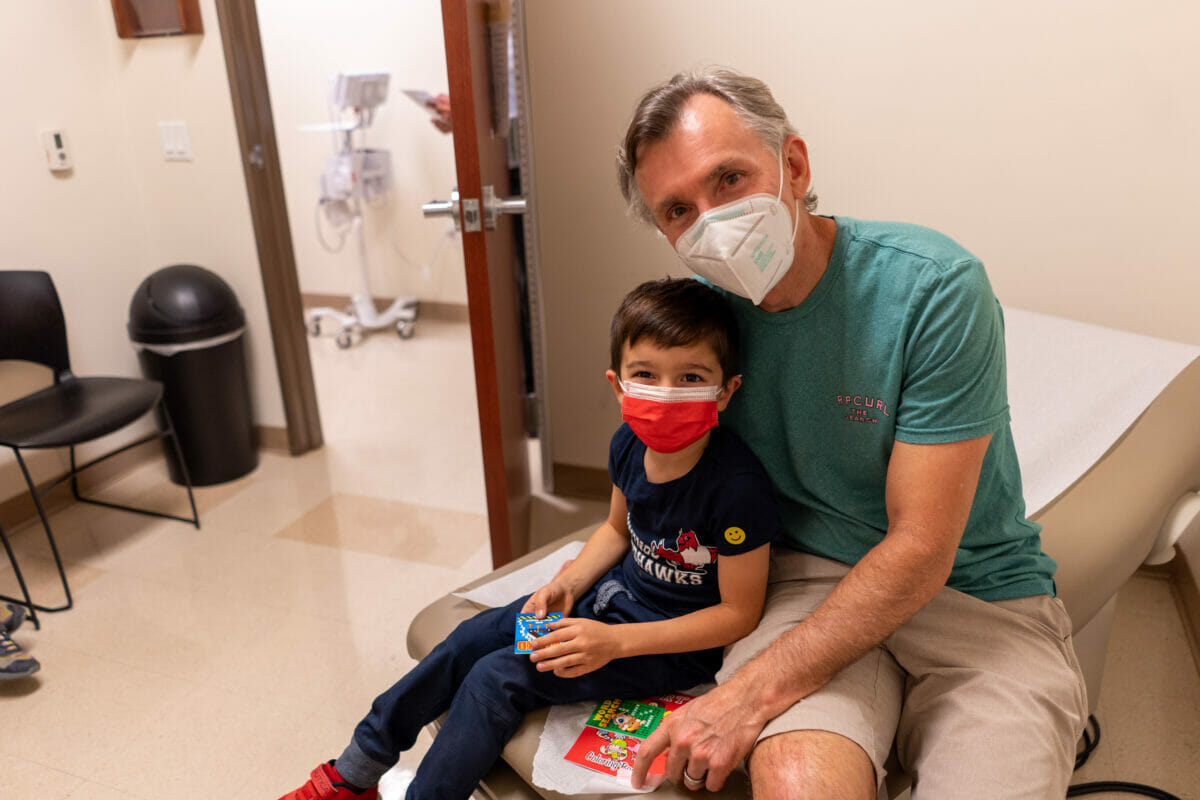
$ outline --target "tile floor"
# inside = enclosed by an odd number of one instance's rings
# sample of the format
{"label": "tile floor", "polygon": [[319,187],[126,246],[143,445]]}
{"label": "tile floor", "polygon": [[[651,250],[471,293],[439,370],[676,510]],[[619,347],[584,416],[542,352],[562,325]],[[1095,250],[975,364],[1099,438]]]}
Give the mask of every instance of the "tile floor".
{"label": "tile floor", "polygon": [[[212,798],[271,800],[299,784],[316,762],[336,755],[374,695],[410,666],[404,642],[408,621],[426,602],[490,569],[469,344],[465,324],[427,319],[408,342],[381,333],[344,352],[327,340],[313,341],[312,352],[327,446],[300,459],[265,453],[257,470],[233,483],[198,490],[203,529],[92,507],[67,507],[53,517],[77,601],[73,611],[45,616],[41,632],[26,624],[15,637],[44,664],[34,679],[0,683],[0,795],[7,800],[192,800]],[[1149,782],[1185,798],[1200,798],[1200,681],[1166,582],[1138,576],[1121,593],[1101,701],[1102,744],[1077,779]],[[108,488],[109,495],[177,506],[183,498],[154,463]],[[57,597],[38,528],[10,531],[39,598]],[[602,506],[546,497],[535,518],[566,531],[599,514]],[[384,798],[402,797],[405,776],[427,743],[422,741],[386,779]],[[6,563],[0,567],[0,593],[17,591]]]}

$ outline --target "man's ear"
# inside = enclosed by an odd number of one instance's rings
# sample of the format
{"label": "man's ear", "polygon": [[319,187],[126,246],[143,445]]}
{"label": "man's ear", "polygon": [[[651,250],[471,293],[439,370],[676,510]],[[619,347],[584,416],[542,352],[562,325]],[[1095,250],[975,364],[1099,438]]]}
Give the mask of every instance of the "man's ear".
{"label": "man's ear", "polygon": [[802,200],[811,185],[810,165],[805,141],[797,135],[791,135],[785,141],[783,147],[783,155],[785,162],[785,180],[789,181],[796,198]]}
{"label": "man's ear", "polygon": [[728,404],[732,396],[741,385],[742,381],[741,375],[734,375],[725,383],[723,392],[717,402],[718,411],[724,411]]}
{"label": "man's ear", "polygon": [[623,393],[620,387],[620,383],[616,372],[611,369],[608,369],[605,374],[607,380],[611,384],[618,402],[621,403],[623,399]]}

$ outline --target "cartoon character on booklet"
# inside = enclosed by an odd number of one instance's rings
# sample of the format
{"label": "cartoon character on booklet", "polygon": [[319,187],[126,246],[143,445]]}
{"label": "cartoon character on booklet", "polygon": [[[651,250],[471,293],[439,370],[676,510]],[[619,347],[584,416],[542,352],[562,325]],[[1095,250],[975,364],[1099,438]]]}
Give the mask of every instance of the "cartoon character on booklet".
{"label": "cartoon character on booklet", "polygon": [[613,719],[613,724],[621,730],[628,733],[634,733],[641,727],[642,721],[631,715],[627,714],[618,714]]}
{"label": "cartoon character on booklet", "polygon": [[609,731],[598,730],[597,733],[601,738],[606,740],[608,743],[601,747],[599,751],[602,756],[608,757],[619,761],[625,761],[630,754],[629,743],[627,739]]}

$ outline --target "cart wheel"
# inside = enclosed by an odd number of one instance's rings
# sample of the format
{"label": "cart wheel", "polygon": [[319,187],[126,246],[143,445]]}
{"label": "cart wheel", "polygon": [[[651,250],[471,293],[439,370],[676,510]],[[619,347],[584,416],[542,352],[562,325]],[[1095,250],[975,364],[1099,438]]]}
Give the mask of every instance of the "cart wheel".
{"label": "cart wheel", "polygon": [[321,333],[321,326],[319,317],[313,317],[307,323],[306,327],[309,335],[314,338],[320,337]]}
{"label": "cart wheel", "polygon": [[339,348],[344,349],[350,348],[353,343],[353,339],[350,331],[344,330],[338,334],[336,338],[336,343]]}
{"label": "cart wheel", "polygon": [[401,339],[408,339],[412,338],[415,332],[415,327],[413,323],[405,321],[401,321],[396,323],[395,327],[398,334]]}

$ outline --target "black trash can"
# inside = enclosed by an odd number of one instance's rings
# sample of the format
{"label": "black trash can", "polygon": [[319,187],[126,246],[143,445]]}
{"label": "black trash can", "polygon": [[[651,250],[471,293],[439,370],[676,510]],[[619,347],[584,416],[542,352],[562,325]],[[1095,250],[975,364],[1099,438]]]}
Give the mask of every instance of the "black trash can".
{"label": "black trash can", "polygon": [[[201,486],[222,483],[245,475],[258,466],[243,342],[245,315],[234,292],[217,274],[198,266],[183,264],[162,268],[145,279],[131,298],[128,327],[144,376],[163,383],[165,404],[177,433],[191,484]],[[171,480],[182,485],[183,475],[173,449],[165,446]]]}

